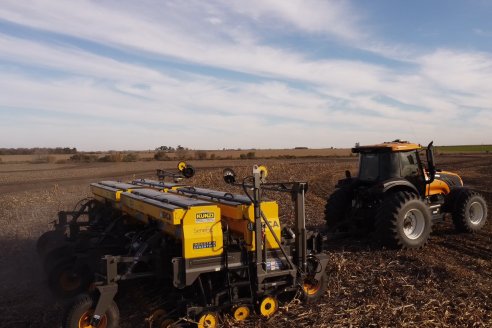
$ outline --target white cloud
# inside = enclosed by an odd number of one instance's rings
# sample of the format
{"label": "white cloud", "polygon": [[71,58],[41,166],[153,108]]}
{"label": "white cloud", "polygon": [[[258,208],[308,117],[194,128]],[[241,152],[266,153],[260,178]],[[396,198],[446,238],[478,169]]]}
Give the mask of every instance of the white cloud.
{"label": "white cloud", "polygon": [[[417,52],[411,47],[371,41],[362,28],[357,11],[346,2],[298,1],[206,2],[149,2],[144,4],[115,1],[99,2],[92,1],[70,2],[4,1],[0,7],[0,18],[36,29],[83,39],[123,51],[121,58],[97,54],[97,49],[75,47],[76,41],[65,38],[63,43],[44,40],[28,40],[0,34],[0,88],[4,96],[0,98],[0,118],[3,108],[14,108],[29,119],[17,126],[2,126],[0,140],[12,144],[8,137],[25,128],[36,132],[35,141],[60,142],[54,135],[65,135],[72,144],[83,143],[85,148],[148,148],[156,140],[179,140],[174,142],[202,148],[233,147],[350,146],[356,141],[374,142],[399,137],[423,143],[435,137],[435,122],[452,127],[471,142],[482,142],[479,137],[490,138],[490,116],[492,63],[490,54],[443,49],[408,58],[408,54]],[[259,31],[263,28],[273,31],[276,23],[307,33],[333,38],[341,42],[353,41],[353,47],[393,56],[412,63],[405,70],[360,60],[312,59],[308,51],[267,44]],[[149,58],[188,64],[246,73],[250,80],[214,71],[198,73],[192,68],[168,69],[148,62]],[[75,126],[69,115],[90,119],[90,126]],[[58,74],[34,75],[27,67],[52,70]],[[473,128],[457,124],[463,116],[468,116]],[[131,53],[140,60],[131,63],[123,53]],[[45,110],[61,115],[55,121],[51,113],[47,122]],[[443,137],[441,142],[449,143],[455,135]],[[49,126],[51,132],[42,135],[43,126]],[[81,138],[89,133],[100,137]],[[119,137],[104,138],[110,132]],[[185,127],[186,133],[178,134]]]}
{"label": "white cloud", "polygon": [[460,94],[468,93],[478,97],[489,96],[492,92],[492,84],[489,83],[492,76],[492,55],[484,53],[457,51],[442,49],[424,56],[420,59],[422,75],[436,83],[438,87],[444,88]]}
{"label": "white cloud", "polygon": [[276,0],[254,0],[252,1],[235,1],[231,2],[232,7],[239,13],[251,17],[256,20],[261,20],[270,21],[273,17],[273,23],[280,22],[290,24],[299,29],[304,31],[327,34],[345,40],[354,40],[362,37],[364,33],[358,27],[358,20],[357,11],[345,1],[327,1],[305,0],[292,0],[288,1]]}

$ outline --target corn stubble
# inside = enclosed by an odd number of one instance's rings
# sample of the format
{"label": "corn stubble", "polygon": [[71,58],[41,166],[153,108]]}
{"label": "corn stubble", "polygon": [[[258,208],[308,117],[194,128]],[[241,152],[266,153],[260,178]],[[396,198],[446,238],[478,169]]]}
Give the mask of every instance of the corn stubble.
{"label": "corn stubble", "polygon": [[[456,234],[450,221],[436,225],[429,244],[420,251],[399,251],[382,249],[372,245],[368,238],[329,240],[328,291],[319,304],[305,306],[296,300],[281,306],[280,311],[268,320],[254,318],[240,325],[246,327],[444,327],[492,327],[492,230],[490,222],[476,235]],[[61,304],[57,304],[44,285],[43,277],[34,249],[35,240],[43,232],[47,230],[57,211],[72,208],[78,200],[89,195],[87,179],[91,179],[90,168],[82,166],[60,171],[64,183],[57,183],[57,170],[49,170],[38,175],[50,182],[35,188],[9,188],[0,193],[0,246],[2,250],[0,258],[0,283],[2,325],[10,327],[52,327],[60,320]],[[291,160],[274,160],[260,161],[268,166],[270,180],[306,180],[310,183],[306,199],[306,212],[310,228],[322,229],[324,224],[323,211],[326,197],[332,192],[338,179],[342,178],[346,169],[355,170],[356,159],[333,159],[303,161]],[[492,205],[492,156],[457,157],[445,156],[437,159],[443,168],[456,171],[464,177],[466,183],[480,190]],[[119,294],[123,327],[146,327],[146,320],[158,296],[148,292],[148,286],[143,285]],[[190,184],[239,193],[237,188],[222,183],[222,168],[201,165]],[[293,210],[289,195],[266,193],[266,197],[279,200],[282,225],[293,222]],[[0,172],[0,185],[27,180],[25,171],[5,173]],[[222,162],[221,167],[231,164],[239,176],[246,176],[253,162]],[[131,177],[135,164],[129,163],[125,166],[118,166],[118,176]],[[239,325],[229,318],[225,318],[223,324],[227,327]],[[98,168],[93,168],[95,182],[100,175]],[[77,176],[78,169],[83,173],[84,180]],[[141,172],[140,177],[153,177]]]}

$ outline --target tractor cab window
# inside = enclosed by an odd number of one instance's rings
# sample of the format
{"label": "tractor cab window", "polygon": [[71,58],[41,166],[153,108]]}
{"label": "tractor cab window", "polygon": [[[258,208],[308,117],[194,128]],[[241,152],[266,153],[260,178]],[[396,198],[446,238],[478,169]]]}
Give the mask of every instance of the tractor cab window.
{"label": "tractor cab window", "polygon": [[369,182],[386,180],[399,175],[398,169],[399,169],[397,158],[394,153],[386,152],[372,152],[374,153],[367,152],[369,153],[360,153],[359,178],[360,180]]}
{"label": "tractor cab window", "polygon": [[360,159],[359,174],[359,178],[364,181],[377,181],[379,174],[379,157],[377,153],[362,153]]}
{"label": "tractor cab window", "polygon": [[415,151],[411,151],[409,152],[402,152],[400,153],[401,163],[401,176],[406,178],[407,177],[412,177],[420,175],[418,158],[417,157],[417,152]]}

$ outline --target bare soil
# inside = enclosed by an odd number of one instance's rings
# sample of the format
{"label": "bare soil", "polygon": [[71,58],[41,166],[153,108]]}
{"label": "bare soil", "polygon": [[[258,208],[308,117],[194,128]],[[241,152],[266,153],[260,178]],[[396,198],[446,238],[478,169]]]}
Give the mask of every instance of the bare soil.
{"label": "bare soil", "polygon": [[[311,326],[334,327],[492,327],[492,226],[490,220],[481,232],[473,235],[456,233],[450,221],[436,224],[429,244],[420,251],[399,251],[382,249],[363,239],[345,239],[330,242],[328,252],[330,256],[328,291],[318,305],[305,306],[296,301],[283,305],[279,312],[269,320],[254,318],[242,326],[284,327]],[[0,327],[59,327],[63,305],[50,295],[34,247],[36,239],[44,232],[50,229],[50,221],[54,220],[58,211],[70,209],[81,199],[90,195],[88,183],[104,179],[127,180],[134,178],[153,177],[156,168],[174,168],[175,162],[139,162],[135,163],[53,164],[0,164],[0,296]],[[312,228],[321,228],[323,224],[323,211],[326,198],[347,169],[354,172],[357,164],[355,158],[321,158],[315,159],[271,160],[261,161],[269,167],[269,180],[296,180],[307,181],[311,184],[306,198],[308,223]],[[481,155],[443,156],[437,159],[443,169],[459,173],[467,185],[479,190],[492,205],[492,156]],[[228,161],[192,161],[198,172],[190,183],[211,188],[241,192],[221,182],[222,168],[232,166],[240,176],[248,174],[252,165],[259,160],[232,160]],[[117,295],[122,318],[122,327],[147,327],[145,320],[151,309],[148,287],[143,286],[131,296]],[[283,225],[293,221],[293,209],[288,196],[269,193],[268,197],[279,201]],[[225,325],[230,326],[231,322],[226,320]]]}

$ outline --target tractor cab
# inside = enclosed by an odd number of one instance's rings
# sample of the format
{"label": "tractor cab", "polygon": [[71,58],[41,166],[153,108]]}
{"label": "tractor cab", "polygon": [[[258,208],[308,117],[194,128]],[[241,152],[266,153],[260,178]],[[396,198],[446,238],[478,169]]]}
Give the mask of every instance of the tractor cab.
{"label": "tractor cab", "polygon": [[398,140],[390,142],[385,142],[381,144],[366,146],[359,146],[352,149],[352,153],[359,153],[359,171],[358,178],[359,182],[369,185],[394,181],[404,179],[411,183],[418,191],[421,194],[425,193],[425,185],[433,181],[435,174],[432,152],[432,142],[427,148],[427,170],[420,158],[419,154],[423,149],[421,145]]}

